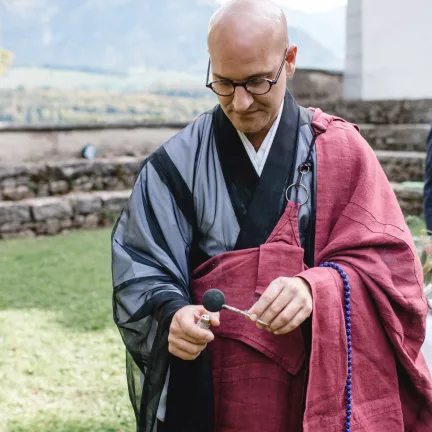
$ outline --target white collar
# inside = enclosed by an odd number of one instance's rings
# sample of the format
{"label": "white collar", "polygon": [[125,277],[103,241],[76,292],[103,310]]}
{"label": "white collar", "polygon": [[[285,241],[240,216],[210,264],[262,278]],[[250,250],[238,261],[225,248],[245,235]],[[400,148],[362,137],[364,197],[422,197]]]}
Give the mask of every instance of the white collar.
{"label": "white collar", "polygon": [[249,140],[243,132],[237,130],[239,136],[250,159],[258,175],[261,176],[266,161],[279,125],[282,113],[283,112],[284,100],[283,100],[277,117],[275,121],[268,132],[265,138],[258,151],[255,151],[255,149]]}

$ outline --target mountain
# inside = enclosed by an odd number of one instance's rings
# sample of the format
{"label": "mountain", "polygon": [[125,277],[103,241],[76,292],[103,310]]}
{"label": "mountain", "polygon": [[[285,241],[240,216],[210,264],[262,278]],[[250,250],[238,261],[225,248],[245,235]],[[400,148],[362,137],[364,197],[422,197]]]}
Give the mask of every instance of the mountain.
{"label": "mountain", "polygon": [[346,30],[346,7],[342,6],[330,10],[326,12],[314,13],[308,13],[298,10],[284,8],[287,18],[289,26],[293,25],[297,28],[302,29],[307,32],[310,36],[317,41],[324,47],[333,53],[339,60],[345,58],[345,48],[346,42],[345,38]]}
{"label": "mountain", "polygon": [[[15,66],[40,66],[47,65],[65,68],[93,70],[107,70],[121,73],[140,70],[180,71],[184,73],[204,76],[207,64],[206,36],[208,20],[218,6],[216,2],[209,0],[3,0],[0,4],[0,45],[15,53]],[[336,19],[344,20],[340,15],[324,14],[307,14],[296,11],[286,10],[290,24],[290,40],[299,46],[299,67],[327,69],[342,69],[343,63],[339,42],[344,39],[340,25],[330,21]]]}

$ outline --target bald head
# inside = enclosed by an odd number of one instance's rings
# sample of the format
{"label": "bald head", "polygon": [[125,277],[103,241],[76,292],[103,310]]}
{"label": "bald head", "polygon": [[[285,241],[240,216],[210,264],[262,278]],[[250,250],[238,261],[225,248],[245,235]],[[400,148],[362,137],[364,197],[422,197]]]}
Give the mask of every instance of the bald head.
{"label": "bald head", "polygon": [[[289,44],[286,18],[281,8],[270,0],[232,0],[219,8],[210,20],[208,35],[208,45],[211,63],[211,73],[209,77],[212,89],[217,93],[220,105],[235,127],[246,134],[254,146],[259,146],[277,116],[286,92],[286,78],[294,74],[297,47]],[[247,83],[242,86],[232,87],[232,81],[239,83]],[[228,95],[224,95],[226,88],[235,90]]]}
{"label": "bald head", "polygon": [[248,49],[253,45],[255,48],[260,47],[265,50],[272,46],[282,52],[288,45],[288,36],[287,23],[285,15],[281,8],[276,4],[269,0],[232,0],[219,8],[212,17],[209,24],[208,35],[208,46],[210,54],[218,49],[218,47],[231,48],[236,48],[241,50]]}

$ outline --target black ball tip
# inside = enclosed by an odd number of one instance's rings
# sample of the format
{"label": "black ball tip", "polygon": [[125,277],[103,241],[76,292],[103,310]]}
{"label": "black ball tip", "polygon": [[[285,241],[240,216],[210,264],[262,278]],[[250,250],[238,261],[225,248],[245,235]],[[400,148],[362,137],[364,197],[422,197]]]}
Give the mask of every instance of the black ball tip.
{"label": "black ball tip", "polygon": [[206,291],[203,296],[202,301],[203,306],[210,312],[216,312],[220,311],[225,303],[225,297],[223,293],[219,290],[217,289],[211,289],[207,291]]}

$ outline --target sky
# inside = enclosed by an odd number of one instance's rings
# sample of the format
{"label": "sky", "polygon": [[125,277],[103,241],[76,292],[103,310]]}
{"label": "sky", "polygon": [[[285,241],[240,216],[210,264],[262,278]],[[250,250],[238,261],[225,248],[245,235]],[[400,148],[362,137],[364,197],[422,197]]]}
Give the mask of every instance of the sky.
{"label": "sky", "polygon": [[[339,6],[347,4],[347,0],[273,0],[277,3],[281,4],[294,9],[298,9],[307,12],[323,12]],[[218,0],[219,3],[224,3],[229,0]]]}

